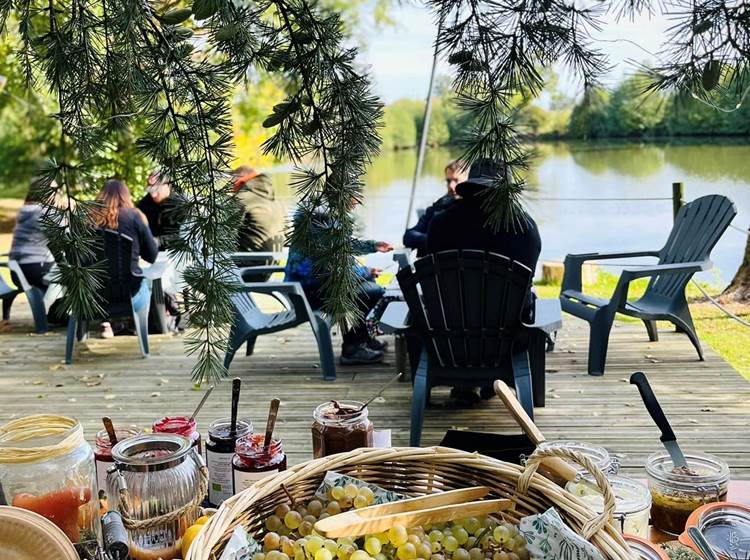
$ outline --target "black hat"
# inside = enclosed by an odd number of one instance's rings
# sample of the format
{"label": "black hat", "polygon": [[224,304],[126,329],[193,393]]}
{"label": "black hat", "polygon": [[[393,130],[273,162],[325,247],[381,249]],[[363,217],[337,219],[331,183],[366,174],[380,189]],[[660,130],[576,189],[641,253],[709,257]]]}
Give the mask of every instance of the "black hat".
{"label": "black hat", "polygon": [[496,186],[498,176],[505,175],[508,171],[507,167],[499,162],[488,158],[483,158],[474,162],[470,167],[468,179],[456,187],[456,192],[462,196],[473,191],[486,188],[492,188]]}

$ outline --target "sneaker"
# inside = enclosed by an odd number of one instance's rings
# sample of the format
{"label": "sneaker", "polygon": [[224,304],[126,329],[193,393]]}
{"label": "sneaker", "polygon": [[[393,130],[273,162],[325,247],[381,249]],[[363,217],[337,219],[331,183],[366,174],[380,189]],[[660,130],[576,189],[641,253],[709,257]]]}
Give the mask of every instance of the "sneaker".
{"label": "sneaker", "polygon": [[458,402],[463,405],[472,405],[480,402],[481,398],[476,389],[477,388],[461,387],[452,387],[450,394],[450,398]]}
{"label": "sneaker", "polygon": [[352,347],[343,347],[340,359],[341,366],[342,365],[373,364],[382,362],[384,358],[383,352],[370,349],[364,344]]}
{"label": "sneaker", "polygon": [[101,325],[101,335],[100,333],[101,338],[113,338],[114,336],[114,332],[113,330],[110,322],[102,322]]}
{"label": "sneaker", "polygon": [[389,345],[387,341],[381,340],[374,337],[367,342],[366,346],[371,350],[383,352],[387,350]]}

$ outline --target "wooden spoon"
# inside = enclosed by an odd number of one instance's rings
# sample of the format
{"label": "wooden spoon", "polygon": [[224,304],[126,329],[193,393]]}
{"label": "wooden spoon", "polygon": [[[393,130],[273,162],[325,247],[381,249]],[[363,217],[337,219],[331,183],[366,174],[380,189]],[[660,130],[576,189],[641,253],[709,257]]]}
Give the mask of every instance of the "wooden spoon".
{"label": "wooden spoon", "polygon": [[[545,437],[528,415],[509,387],[502,380],[496,380],[494,386],[495,392],[506,406],[511,414],[522,428],[524,432],[531,440],[537,446],[546,441]],[[555,478],[559,478],[565,481],[575,481],[578,477],[578,471],[575,467],[559,457],[544,458],[542,464],[545,470]]]}

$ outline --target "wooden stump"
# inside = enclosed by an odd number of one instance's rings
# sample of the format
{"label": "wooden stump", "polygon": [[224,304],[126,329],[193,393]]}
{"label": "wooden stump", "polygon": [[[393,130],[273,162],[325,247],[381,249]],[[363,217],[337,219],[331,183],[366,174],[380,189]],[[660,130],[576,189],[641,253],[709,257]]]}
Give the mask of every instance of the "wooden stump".
{"label": "wooden stump", "polygon": [[[563,263],[545,262],[542,265],[542,281],[544,284],[559,285],[563,282],[564,267]],[[588,285],[596,283],[598,278],[598,265],[585,263],[582,268],[582,281],[584,285]]]}

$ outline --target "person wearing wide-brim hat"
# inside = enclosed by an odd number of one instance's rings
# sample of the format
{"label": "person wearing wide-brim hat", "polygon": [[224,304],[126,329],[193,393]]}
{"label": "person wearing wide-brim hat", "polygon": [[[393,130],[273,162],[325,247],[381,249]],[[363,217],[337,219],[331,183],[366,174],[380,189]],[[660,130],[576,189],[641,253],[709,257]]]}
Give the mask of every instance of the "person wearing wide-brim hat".
{"label": "person wearing wide-brim hat", "polygon": [[[471,166],[468,179],[455,188],[460,197],[450,207],[435,215],[430,224],[427,233],[427,252],[431,254],[446,250],[471,249],[488,251],[502,255],[522,263],[534,271],[541,251],[541,240],[536,223],[523,209],[517,208],[517,220],[503,228],[502,224],[496,231],[488,222],[488,212],[484,207],[488,196],[494,194],[487,190],[506,188],[512,179],[508,167],[490,159],[480,159]],[[470,401],[479,398],[475,391],[464,391],[454,388],[451,395],[459,400]],[[525,308],[526,319],[530,319],[533,308],[533,294],[529,291]],[[481,389],[482,396],[488,398],[494,394],[491,387]]]}

